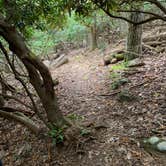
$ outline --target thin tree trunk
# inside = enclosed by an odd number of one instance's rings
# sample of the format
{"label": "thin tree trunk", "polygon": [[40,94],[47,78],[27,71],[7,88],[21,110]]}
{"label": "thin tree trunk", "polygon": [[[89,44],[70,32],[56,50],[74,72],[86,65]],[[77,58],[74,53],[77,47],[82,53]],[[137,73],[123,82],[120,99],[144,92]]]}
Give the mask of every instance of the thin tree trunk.
{"label": "thin tree trunk", "polygon": [[[127,45],[127,51],[125,59],[127,60],[131,60],[136,58],[140,56],[141,54],[142,56],[142,25],[137,25],[129,24],[128,27]],[[135,22],[139,22],[143,19],[143,15],[141,13],[135,12],[130,14],[130,19]]]}
{"label": "thin tree trunk", "polygon": [[98,47],[97,40],[97,27],[96,23],[97,25],[96,14],[94,17],[94,21],[92,26],[90,26],[90,30],[91,40],[91,50],[93,50],[97,48]]}

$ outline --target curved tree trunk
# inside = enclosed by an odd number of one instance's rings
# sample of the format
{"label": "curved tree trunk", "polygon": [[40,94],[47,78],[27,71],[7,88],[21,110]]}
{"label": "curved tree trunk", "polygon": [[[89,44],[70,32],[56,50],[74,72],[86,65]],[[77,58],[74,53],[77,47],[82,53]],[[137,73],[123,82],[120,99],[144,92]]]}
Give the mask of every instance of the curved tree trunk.
{"label": "curved tree trunk", "polygon": [[57,127],[61,127],[64,125],[69,125],[69,122],[65,119],[60,110],[57,103],[57,99],[54,92],[54,84],[50,73],[47,67],[29,50],[24,41],[21,35],[17,32],[16,28],[8,24],[3,20],[0,20],[0,35],[8,42],[10,50],[20,59],[25,66],[28,72],[30,80],[30,82],[36,91],[39,97],[46,112],[48,120],[48,122],[57,126]]}
{"label": "curved tree trunk", "polygon": [[[129,24],[128,27],[127,45],[127,49],[126,58],[124,59],[129,60],[130,60],[134,59],[138,57],[142,54],[142,25],[137,25]],[[143,14],[141,13],[135,12],[130,14],[130,19],[135,22],[140,22],[143,18]]]}

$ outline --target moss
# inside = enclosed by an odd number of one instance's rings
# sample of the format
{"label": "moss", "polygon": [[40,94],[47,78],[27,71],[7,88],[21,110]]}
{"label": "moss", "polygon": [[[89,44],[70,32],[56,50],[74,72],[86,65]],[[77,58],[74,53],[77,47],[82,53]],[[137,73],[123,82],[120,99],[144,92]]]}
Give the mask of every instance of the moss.
{"label": "moss", "polygon": [[121,75],[117,72],[111,72],[110,75],[110,79],[116,79],[121,77]]}
{"label": "moss", "polygon": [[121,71],[127,69],[127,62],[121,62],[123,63],[119,63],[111,66],[111,70],[114,71]]}
{"label": "moss", "polygon": [[113,57],[117,59],[119,61],[124,60],[124,54],[114,54]]}

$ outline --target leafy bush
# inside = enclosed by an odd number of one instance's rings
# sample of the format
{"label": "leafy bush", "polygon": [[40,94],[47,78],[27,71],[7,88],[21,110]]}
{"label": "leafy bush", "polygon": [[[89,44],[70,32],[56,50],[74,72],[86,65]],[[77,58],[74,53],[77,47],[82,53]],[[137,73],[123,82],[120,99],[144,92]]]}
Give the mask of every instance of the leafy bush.
{"label": "leafy bush", "polygon": [[48,54],[51,50],[52,51],[55,44],[54,45],[53,34],[52,36],[53,32],[46,32],[35,30],[31,39],[28,43],[32,50],[34,52],[38,55]]}
{"label": "leafy bush", "polygon": [[80,22],[75,21],[73,16],[69,17],[68,16],[67,22],[64,28],[63,29],[44,31],[38,30],[34,30],[31,39],[28,43],[29,43],[29,45],[33,51],[34,52],[38,55],[45,55],[53,51],[55,46],[62,42],[65,43],[72,43],[76,44],[81,43],[87,34],[86,27],[85,27],[79,23]]}
{"label": "leafy bush", "polygon": [[64,137],[63,130],[62,128],[51,127],[53,128],[49,131],[48,135],[52,138],[53,142],[54,145],[58,143],[60,143],[64,141]]}

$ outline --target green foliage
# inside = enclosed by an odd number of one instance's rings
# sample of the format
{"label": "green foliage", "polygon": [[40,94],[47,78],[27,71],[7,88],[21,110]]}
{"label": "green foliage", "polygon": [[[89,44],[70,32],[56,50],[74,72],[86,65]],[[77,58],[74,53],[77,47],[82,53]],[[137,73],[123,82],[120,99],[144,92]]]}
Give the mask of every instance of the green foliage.
{"label": "green foliage", "polygon": [[62,143],[64,141],[64,137],[63,130],[62,128],[58,128],[54,126],[51,127],[53,128],[49,131],[48,135],[52,138],[53,142],[54,145],[60,143]]}
{"label": "green foliage", "polygon": [[114,71],[118,71],[125,70],[127,67],[127,62],[121,62],[123,63],[119,63],[111,66],[111,70]]}
{"label": "green foliage", "polygon": [[[126,9],[130,9],[132,5],[133,9],[141,4],[142,7],[142,1],[139,3],[138,1],[134,1],[128,0],[130,1],[113,0],[109,1],[103,0],[97,0],[93,1],[85,0],[78,1],[78,0],[35,0],[12,0],[4,1],[0,0],[0,7],[1,13],[5,18],[6,16],[6,20],[13,24],[20,29],[20,30],[23,34],[26,26],[31,27],[42,30],[47,29],[48,25],[53,28],[57,27],[61,27],[61,28],[65,25],[68,12],[71,16],[73,11],[74,12],[83,18],[80,20],[85,20],[85,16],[90,18],[86,18],[86,22],[91,22],[93,14],[99,12],[99,9],[102,9],[105,13],[109,13],[114,14],[117,10],[121,9],[125,10]],[[151,9],[149,4],[148,3],[144,3],[144,8],[149,10],[150,9]]]}
{"label": "green foliage", "polygon": [[70,114],[66,117],[73,121],[83,120],[83,117],[73,113],[71,114]]}
{"label": "green foliage", "polygon": [[53,36],[53,32],[45,32],[37,30],[35,30],[34,29],[33,34],[28,42],[29,45],[33,52],[37,55],[46,55],[53,50],[53,48],[55,45]]}
{"label": "green foliage", "polygon": [[0,5],[1,13],[5,17],[7,21],[15,25],[23,34],[26,33],[27,29],[25,28],[30,27],[34,29],[46,30],[48,26],[53,28],[54,27],[58,28],[63,26],[66,22],[66,14],[63,9],[62,7],[63,3],[63,1],[46,0],[35,0],[31,1],[25,0],[11,0],[9,1],[1,1]]}
{"label": "green foliage", "polygon": [[66,26],[60,31],[56,33],[56,34],[54,38],[55,39],[55,43],[59,43],[57,42],[61,41],[76,42],[84,39],[86,34],[86,30],[85,26],[82,25],[78,22],[74,20],[74,16],[72,14],[71,17],[68,17],[67,20]]}
{"label": "green foliage", "polygon": [[31,27],[25,27],[24,31],[23,31],[25,39],[28,40],[31,38],[32,38],[32,37],[34,33],[34,29]]}
{"label": "green foliage", "polygon": [[83,136],[88,136],[90,133],[90,131],[84,128],[82,128],[80,132],[80,135]]}
{"label": "green foliage", "polygon": [[115,54],[114,53],[113,58],[115,58],[119,61],[124,60],[124,54]]}
{"label": "green foliage", "polygon": [[[30,36],[30,40],[28,42],[29,45],[33,51],[34,52],[38,55],[47,55],[48,53],[53,51],[55,46],[62,42],[64,43],[68,42],[71,43],[75,43],[77,44],[83,40],[87,34],[86,28],[78,22],[75,21],[73,16],[67,18],[66,26],[62,29],[45,31],[29,29],[29,32],[31,32],[29,36]],[[33,31],[30,31],[31,30]]]}
{"label": "green foliage", "polygon": [[114,71],[110,73],[110,79],[116,79],[121,77],[120,73],[119,73],[115,71]]}

